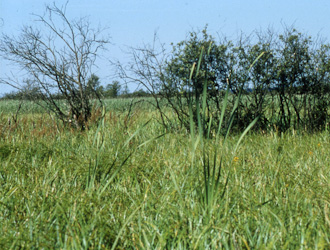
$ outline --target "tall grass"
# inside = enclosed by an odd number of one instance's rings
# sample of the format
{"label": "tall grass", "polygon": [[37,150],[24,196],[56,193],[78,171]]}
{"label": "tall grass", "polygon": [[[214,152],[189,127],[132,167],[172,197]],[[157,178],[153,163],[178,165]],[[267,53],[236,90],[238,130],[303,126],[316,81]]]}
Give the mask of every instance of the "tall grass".
{"label": "tall grass", "polygon": [[[17,127],[3,131],[0,141],[0,249],[34,248],[77,249],[222,249],[286,249],[327,249],[330,243],[329,199],[330,195],[329,146],[328,133],[324,132],[314,135],[291,133],[247,134],[234,155],[233,153],[240,135],[228,135],[226,142],[203,139],[204,153],[200,143],[192,150],[192,140],[184,133],[170,133],[154,140],[164,131],[155,118],[157,111],[142,112],[137,109],[124,127],[127,113],[105,112],[103,122],[83,133],[68,130],[56,131],[54,122],[48,115],[20,115]],[[221,154],[222,167],[219,187],[216,191],[211,213],[207,213],[207,208],[204,202],[205,180],[202,171],[209,157],[211,175],[214,166],[219,167],[219,150]],[[0,124],[6,123],[8,119],[0,118]],[[191,167],[192,157],[195,161],[195,168]],[[214,165],[214,155],[218,157]]]}
{"label": "tall grass", "polygon": [[[201,98],[196,93],[196,113],[198,125],[198,136],[196,140],[195,136],[193,116],[192,100],[189,104],[190,122],[190,128],[193,146],[193,152],[194,152],[198,143],[200,143],[202,148],[203,156],[201,163],[203,167],[204,185],[201,191],[203,193],[202,198],[206,215],[206,220],[208,224],[213,214],[214,206],[221,202],[219,199],[223,199],[228,182],[228,176],[222,188],[224,190],[220,190],[221,180],[221,172],[223,163],[222,160],[222,148],[219,149],[219,144],[215,144],[217,145],[213,151],[215,155],[211,156],[210,149],[205,147],[204,140],[205,138],[209,139],[210,135],[212,120],[212,116],[208,117],[206,115],[206,109],[208,85],[207,78],[203,85],[203,90]],[[244,86],[243,84],[233,107],[228,120],[229,121],[227,127],[223,128],[225,112],[228,106],[229,84],[224,99],[221,110],[220,118],[215,141],[218,142],[220,138],[220,131],[225,130],[225,136],[222,142],[222,147],[225,147],[235,117],[235,113],[238,107]],[[232,150],[232,155],[234,156],[240,143],[244,137],[257,121],[258,117],[252,121],[242,133],[236,145]],[[202,48],[198,63],[192,65],[190,76],[190,82],[194,73],[196,77],[198,76],[204,52],[204,48]],[[249,69],[250,70],[260,57],[262,57],[263,53],[261,53],[252,64]],[[195,167],[195,159],[193,154],[192,167]],[[207,52],[209,56],[211,46],[210,46]]]}

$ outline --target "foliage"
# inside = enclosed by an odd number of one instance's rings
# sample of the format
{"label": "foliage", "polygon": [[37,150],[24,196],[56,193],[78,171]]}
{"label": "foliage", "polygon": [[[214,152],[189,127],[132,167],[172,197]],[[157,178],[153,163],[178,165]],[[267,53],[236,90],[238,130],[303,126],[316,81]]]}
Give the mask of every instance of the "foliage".
{"label": "foliage", "polygon": [[120,81],[113,81],[112,84],[108,84],[105,89],[104,94],[104,96],[112,98],[115,98],[119,96],[121,91],[121,86],[119,82]]}
{"label": "foliage", "polygon": [[[220,118],[220,108],[222,105],[222,100],[227,87],[227,76],[230,75],[230,65],[233,58],[228,52],[232,45],[230,42],[217,45],[213,37],[208,35],[206,29],[203,29],[201,39],[196,32],[191,32],[189,40],[181,42],[174,46],[172,54],[167,60],[164,72],[162,72],[163,83],[161,93],[175,112],[182,126],[190,129],[190,115],[187,108],[187,104],[191,104],[193,117],[192,118],[195,126],[198,127],[198,117],[200,114],[198,110],[202,111],[202,102],[200,101],[204,90],[206,94],[205,105],[206,109],[203,116],[202,128],[205,134],[209,123],[212,130],[216,129]],[[195,70],[191,71],[192,66]]]}
{"label": "foliage", "polygon": [[[188,92],[196,92],[197,95],[202,95],[204,83],[207,82],[207,92],[210,97],[217,95],[218,92],[226,86],[226,75],[228,75],[228,70],[227,65],[229,56],[227,53],[228,48],[231,47],[231,43],[223,44],[218,47],[213,37],[207,34],[207,30],[205,28],[202,32],[202,37],[200,38],[198,33],[192,31],[189,35],[189,40],[182,41],[173,47],[173,50],[166,66],[166,81],[163,87],[165,92],[169,94],[179,90],[181,93]],[[198,65],[199,69],[198,74],[193,74],[190,78],[191,70],[191,66],[195,64],[197,68],[198,59],[201,59]]]}
{"label": "foliage", "polygon": [[89,95],[91,99],[92,98],[97,98],[99,99],[101,94],[103,93],[103,87],[100,82],[100,80],[98,76],[94,74],[92,74],[88,80],[87,83],[87,95]]}
{"label": "foliage", "polygon": [[[224,94],[227,86],[230,90],[229,101],[225,117],[230,117],[229,113],[242,88],[243,95],[235,113],[236,117],[233,121],[233,129],[240,132],[249,125],[254,119],[259,118],[254,129],[266,131],[275,127],[278,131],[285,131],[291,128],[312,131],[325,129],[328,125],[329,117],[330,96],[329,87],[330,77],[329,73],[330,46],[303,34],[292,28],[286,28],[283,34],[277,34],[270,30],[263,32],[257,32],[248,37],[242,36],[234,42],[224,38],[218,41],[208,34],[206,28],[201,33],[190,32],[187,39],[173,46],[172,52],[167,54],[161,44],[159,52],[156,45],[131,50],[131,54],[133,59],[125,73],[125,68],[120,68],[120,75],[124,80],[136,82],[144,86],[155,99],[156,107],[161,115],[161,122],[167,130],[179,127],[190,130],[190,121],[189,104],[191,103],[194,125],[198,128],[197,110],[202,111],[202,102],[198,102],[204,90],[205,85],[207,94],[203,127],[204,133],[210,128],[214,136],[219,122]],[[164,102],[171,108],[179,122],[175,123],[168,119],[162,107]],[[250,66],[260,54],[264,54],[251,69]],[[191,67],[199,70],[192,73]]]}

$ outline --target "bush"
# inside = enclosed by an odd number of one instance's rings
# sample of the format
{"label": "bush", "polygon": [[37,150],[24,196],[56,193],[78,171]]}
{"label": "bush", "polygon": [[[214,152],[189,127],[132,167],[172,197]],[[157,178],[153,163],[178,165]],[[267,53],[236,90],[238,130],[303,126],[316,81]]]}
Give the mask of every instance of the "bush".
{"label": "bush", "polygon": [[[290,128],[307,130],[324,129],[328,120],[330,75],[326,72],[330,71],[330,46],[318,42],[292,28],[287,28],[283,34],[278,35],[271,31],[256,33],[248,37],[241,37],[235,42],[224,39],[217,41],[208,34],[206,28],[201,32],[190,32],[187,39],[173,46],[172,53],[166,53],[162,46],[160,51],[155,51],[156,45],[133,49],[131,53],[133,60],[130,64],[127,71],[120,67],[120,75],[124,80],[137,82],[146,88],[151,94],[155,100],[155,104],[161,116],[161,122],[168,129],[172,129],[178,126],[190,130],[190,112],[195,115],[192,117],[195,127],[201,122],[204,132],[210,129],[214,131],[218,127],[225,90],[230,89],[228,110],[224,112],[230,117],[229,113],[232,108],[237,97],[242,93],[242,98],[235,112],[237,118],[233,121],[225,120],[226,123],[233,122],[233,130],[241,131],[256,118],[260,118],[254,128],[256,130],[265,130],[276,127],[280,131],[285,131]],[[165,110],[168,106],[175,115],[178,122],[168,118]],[[203,110],[202,105],[205,105],[203,120],[198,122],[197,113]],[[201,103],[201,96],[204,90],[207,96],[205,103]],[[167,106],[161,105],[162,100],[166,100]]]}

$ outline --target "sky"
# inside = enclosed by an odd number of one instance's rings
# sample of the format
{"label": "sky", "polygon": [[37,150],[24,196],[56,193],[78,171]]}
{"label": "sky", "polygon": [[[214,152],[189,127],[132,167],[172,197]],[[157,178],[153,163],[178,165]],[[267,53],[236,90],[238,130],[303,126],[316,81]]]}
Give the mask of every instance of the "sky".
{"label": "sky", "polygon": [[[94,27],[101,26],[107,28],[102,35],[111,37],[108,49],[103,56],[112,60],[118,60],[125,64],[128,59],[124,52],[129,47],[136,47],[152,43],[156,31],[160,41],[170,49],[170,43],[175,44],[185,39],[188,33],[193,30],[201,30],[208,24],[208,33],[217,37],[221,35],[233,40],[242,33],[249,34],[255,30],[265,30],[270,27],[276,31],[281,32],[284,26],[293,26],[299,31],[315,37],[319,35],[329,41],[330,37],[330,0],[211,0],[101,0],[69,0],[67,6],[66,14],[69,20],[87,16]],[[13,36],[19,35],[23,25],[36,25],[34,14],[43,15],[46,5],[53,4],[55,0],[0,0],[0,34],[7,34]],[[111,83],[113,74],[113,70],[107,60],[102,60],[98,62],[98,69],[94,73],[99,76],[103,85]],[[17,68],[0,58],[0,78],[5,78],[9,75],[16,74]],[[13,91],[11,87],[0,84],[0,95]],[[66,0],[56,0],[56,5],[60,7],[68,1]],[[130,85],[131,90],[135,87]]]}

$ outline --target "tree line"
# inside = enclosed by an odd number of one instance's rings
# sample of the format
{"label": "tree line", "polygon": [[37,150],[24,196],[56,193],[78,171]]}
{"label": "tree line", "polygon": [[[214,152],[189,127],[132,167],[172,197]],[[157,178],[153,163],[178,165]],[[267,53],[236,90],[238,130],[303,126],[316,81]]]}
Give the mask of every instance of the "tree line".
{"label": "tree line", "polygon": [[278,34],[271,30],[253,33],[249,36],[241,36],[235,42],[222,37],[217,40],[207,33],[207,28],[199,32],[190,32],[186,40],[172,46],[172,51],[168,53],[163,49],[156,51],[154,46],[135,49],[131,51],[133,60],[130,66],[130,73],[122,69],[121,76],[128,81],[134,81],[143,85],[154,97],[164,125],[169,128],[178,125],[166,116],[163,106],[157,105],[164,99],[179,121],[179,127],[190,130],[192,113],[194,123],[197,127],[199,122],[197,113],[202,111],[202,102],[203,90],[206,95],[205,105],[206,109],[202,122],[205,130],[216,129],[220,120],[222,105],[226,91],[230,92],[228,110],[231,110],[237,98],[241,99],[238,106],[235,110],[236,121],[226,121],[233,123],[233,127],[240,131],[251,123],[254,119],[259,118],[253,129],[257,130],[264,130],[275,129],[279,131],[285,131],[291,128],[312,131],[325,129],[329,126],[330,82],[330,46],[319,39],[313,39],[291,27],[286,27],[282,34]]}
{"label": "tree line", "polygon": [[[144,97],[148,97],[151,95],[143,89],[140,89],[130,92],[127,85],[123,87],[119,81],[114,81],[110,84],[107,84],[105,87],[101,84],[98,75],[92,74],[87,83],[87,94],[89,98],[94,99],[98,96],[102,98],[125,98]],[[21,89],[4,94],[0,99],[5,100],[26,100],[31,101],[43,99],[42,98],[41,88],[34,84],[31,84],[29,80],[26,80]],[[65,102],[66,97],[61,92],[57,92],[52,95],[53,99],[58,100],[64,100]]]}

